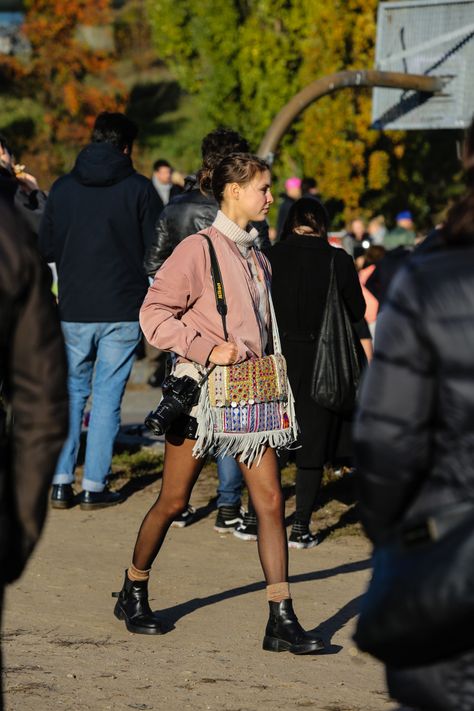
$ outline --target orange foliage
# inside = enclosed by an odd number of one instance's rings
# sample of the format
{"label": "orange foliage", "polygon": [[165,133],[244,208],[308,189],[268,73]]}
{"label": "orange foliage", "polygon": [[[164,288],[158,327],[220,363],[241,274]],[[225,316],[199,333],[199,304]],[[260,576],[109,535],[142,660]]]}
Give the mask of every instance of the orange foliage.
{"label": "orange foliage", "polygon": [[[96,115],[103,110],[119,111],[124,108],[126,96],[125,89],[116,78],[112,69],[113,56],[110,52],[94,49],[80,41],[78,34],[79,26],[102,26],[111,23],[110,0],[26,0],[27,10],[24,29],[32,48],[32,54],[27,73],[31,91],[41,102],[45,109],[44,121],[49,135],[44,138],[54,145],[60,143],[67,147],[79,147],[87,141]],[[107,94],[98,90],[92,83],[99,78],[108,88]]]}

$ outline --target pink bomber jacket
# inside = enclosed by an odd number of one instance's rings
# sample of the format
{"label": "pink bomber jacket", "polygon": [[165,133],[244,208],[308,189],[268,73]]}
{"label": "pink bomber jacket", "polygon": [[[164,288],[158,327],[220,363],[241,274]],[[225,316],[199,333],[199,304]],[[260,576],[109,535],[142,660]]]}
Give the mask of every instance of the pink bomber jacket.
{"label": "pink bomber jacket", "polygon": [[[202,235],[196,234],[188,237],[180,243],[158,271],[143,303],[140,313],[140,324],[149,343],[159,349],[176,353],[180,359],[206,365],[210,354],[214,347],[224,342],[222,320],[217,310],[211,272],[208,243]],[[235,243],[214,227],[210,227],[207,232],[214,246],[222,276],[228,309],[227,318],[227,328],[230,340],[236,343],[238,350],[238,363],[251,357],[262,356],[262,344],[257,312],[258,296],[257,287],[246,260]]]}

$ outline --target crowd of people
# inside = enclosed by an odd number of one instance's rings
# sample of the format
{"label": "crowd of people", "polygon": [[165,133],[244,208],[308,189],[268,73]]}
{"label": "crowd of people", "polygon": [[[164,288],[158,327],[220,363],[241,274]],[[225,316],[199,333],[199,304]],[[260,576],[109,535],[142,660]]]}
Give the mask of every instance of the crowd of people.
{"label": "crowd of people", "polygon": [[[162,634],[162,625],[148,605],[149,575],[171,525],[183,527],[192,522],[191,491],[208,456],[216,457],[218,474],[216,530],[256,541],[270,607],[262,648],[273,652],[314,653],[324,649],[324,641],[301,627],[294,611],[288,579],[288,548],[311,549],[321,541],[309,526],[318,502],[324,466],[336,463],[342,441],[352,457],[352,429],[363,524],[377,552],[393,540],[402,549],[412,532],[421,532],[424,546],[464,524],[474,495],[472,417],[473,412],[474,292],[472,263],[474,232],[474,121],[467,135],[464,152],[467,193],[426,239],[416,231],[410,210],[401,209],[390,232],[380,214],[367,222],[357,216],[343,235],[334,235],[315,179],[288,178],[274,231],[268,227],[268,213],[274,200],[270,165],[251,153],[246,138],[224,127],[203,137],[201,168],[183,182],[164,158],[154,162],[151,180],[135,172],[131,156],[138,129],[125,115],[104,112],[97,117],[89,144],[82,149],[71,172],[56,181],[47,195],[15,160],[7,141],[0,135],[0,235],[2,404],[10,406],[14,421],[2,421],[2,474],[0,484],[3,586],[18,576],[42,529],[49,485],[51,507],[64,510],[73,506],[77,459],[86,403],[92,397],[79,507],[89,511],[122,503],[122,493],[109,489],[108,480],[124,392],[142,336],[158,351],[158,363],[149,385],[162,385],[163,398],[155,414],[155,426],[166,435],[161,491],[142,522],[113,612],[134,634]],[[413,654],[406,664],[402,644],[383,652],[391,696],[419,711],[447,711],[474,708],[470,677],[472,650],[455,628],[447,645],[438,644],[430,657]],[[296,464],[296,508],[287,542],[280,470],[291,458]],[[45,265],[54,266],[58,281],[57,308]],[[248,511],[241,510],[244,483],[249,491]],[[420,592],[420,617],[430,600]],[[402,640],[410,646],[410,630],[407,624]],[[356,392],[362,377],[362,394],[356,407]]]}

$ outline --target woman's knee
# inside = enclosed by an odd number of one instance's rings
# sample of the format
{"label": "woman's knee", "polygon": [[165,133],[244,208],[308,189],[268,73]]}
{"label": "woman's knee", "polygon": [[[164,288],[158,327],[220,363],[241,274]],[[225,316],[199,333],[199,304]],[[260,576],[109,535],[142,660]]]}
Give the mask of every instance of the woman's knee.
{"label": "woman's knee", "polygon": [[279,489],[268,489],[256,496],[254,496],[252,500],[258,517],[261,518],[262,516],[279,517],[283,510],[284,501],[282,491]]}
{"label": "woman's knee", "polygon": [[157,514],[161,515],[168,519],[174,519],[184,510],[188,503],[188,499],[184,496],[160,496],[157,501],[154,507]]}

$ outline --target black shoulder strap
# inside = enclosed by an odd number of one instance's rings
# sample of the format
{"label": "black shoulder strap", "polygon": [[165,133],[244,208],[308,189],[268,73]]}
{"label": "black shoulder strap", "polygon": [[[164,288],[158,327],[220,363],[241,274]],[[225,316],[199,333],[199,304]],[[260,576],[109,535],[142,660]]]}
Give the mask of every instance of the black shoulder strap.
{"label": "black shoulder strap", "polygon": [[225,341],[228,341],[228,334],[226,324],[227,306],[225,296],[224,287],[218,262],[214,247],[208,235],[203,232],[199,232],[207,241],[209,249],[211,265],[211,273],[213,281],[216,301],[217,311],[221,315]]}

